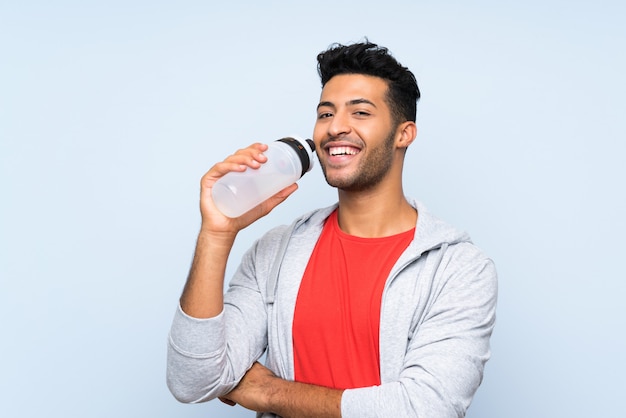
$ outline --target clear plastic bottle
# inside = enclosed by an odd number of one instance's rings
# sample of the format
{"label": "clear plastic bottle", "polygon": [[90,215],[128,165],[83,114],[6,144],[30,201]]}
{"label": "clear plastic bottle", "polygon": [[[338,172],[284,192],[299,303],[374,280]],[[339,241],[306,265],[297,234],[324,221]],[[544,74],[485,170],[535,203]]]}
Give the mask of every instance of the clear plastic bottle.
{"label": "clear plastic bottle", "polygon": [[232,218],[240,216],[284,188],[294,183],[313,167],[315,146],[311,139],[303,140],[297,137],[286,137],[268,144],[268,149],[263,153],[267,158],[266,162],[257,169],[248,168],[242,172],[231,172],[226,174],[215,183],[212,189],[212,197],[217,208],[225,215]]}

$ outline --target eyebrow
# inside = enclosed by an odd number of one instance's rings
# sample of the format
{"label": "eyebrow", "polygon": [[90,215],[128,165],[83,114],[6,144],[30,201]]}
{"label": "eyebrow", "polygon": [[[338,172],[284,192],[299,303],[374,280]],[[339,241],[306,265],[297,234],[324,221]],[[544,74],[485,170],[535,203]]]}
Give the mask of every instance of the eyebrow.
{"label": "eyebrow", "polygon": [[[377,109],[377,106],[371,101],[364,98],[360,98],[358,99],[354,99],[347,102],[346,103],[347,106],[352,106],[362,104],[367,104],[372,106]],[[318,104],[317,109],[321,107],[330,107],[334,108],[336,107],[333,102],[327,101],[323,101]]]}

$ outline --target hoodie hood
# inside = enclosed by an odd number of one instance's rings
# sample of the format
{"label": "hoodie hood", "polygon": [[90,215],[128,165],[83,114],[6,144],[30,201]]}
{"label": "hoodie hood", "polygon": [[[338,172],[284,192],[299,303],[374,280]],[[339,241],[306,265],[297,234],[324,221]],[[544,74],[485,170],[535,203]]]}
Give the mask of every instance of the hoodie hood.
{"label": "hoodie hood", "polygon": [[[415,230],[414,238],[407,249],[398,261],[398,265],[403,265],[421,257],[425,253],[431,250],[462,242],[471,242],[469,235],[464,232],[460,231],[431,214],[421,202],[413,199],[407,199],[412,206],[418,211],[418,218]],[[315,210],[305,214],[298,218],[289,226],[283,226],[275,229],[276,235],[279,242],[277,246],[276,257],[272,265],[267,284],[267,303],[274,303],[278,278],[283,258],[290,243],[309,242],[311,252],[315,243],[310,242],[312,236],[319,236],[329,215],[338,207],[338,202],[325,208]],[[309,260],[305,259],[300,262],[304,263],[302,269]]]}
{"label": "hoodie hood", "polygon": [[422,203],[415,200],[410,200],[411,205],[417,209],[418,213],[418,219],[415,232],[414,239],[411,245],[417,253],[422,254],[427,251],[441,247],[444,244],[450,245],[465,242],[471,243],[471,237],[465,232],[457,229],[433,215]]}
{"label": "hoodie hood", "polygon": [[[412,199],[407,199],[410,204],[418,211],[418,218],[414,238],[410,245],[413,250],[419,254],[441,247],[444,244],[450,245],[462,242],[467,242],[471,243],[471,237],[465,232],[459,230],[435,216],[419,201]],[[321,231],[325,221],[330,214],[339,206],[336,202],[335,204],[328,207],[310,212],[297,219],[292,226],[297,231],[301,225],[308,224],[316,227]]]}

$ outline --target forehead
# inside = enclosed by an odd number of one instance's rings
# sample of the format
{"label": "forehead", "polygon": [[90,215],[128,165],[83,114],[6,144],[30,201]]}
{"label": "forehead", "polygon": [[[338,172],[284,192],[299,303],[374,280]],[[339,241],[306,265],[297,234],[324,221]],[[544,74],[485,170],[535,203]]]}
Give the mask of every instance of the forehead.
{"label": "forehead", "polygon": [[330,102],[337,105],[356,99],[366,99],[377,105],[379,104],[384,105],[388,86],[386,81],[379,77],[357,74],[342,74],[332,77],[326,84],[322,90],[321,97],[321,102]]}

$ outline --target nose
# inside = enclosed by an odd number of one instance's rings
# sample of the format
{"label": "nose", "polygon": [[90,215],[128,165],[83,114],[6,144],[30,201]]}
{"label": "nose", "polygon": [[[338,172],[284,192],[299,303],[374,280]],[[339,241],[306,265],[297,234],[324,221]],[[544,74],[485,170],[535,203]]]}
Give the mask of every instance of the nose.
{"label": "nose", "polygon": [[331,119],[328,125],[328,134],[332,137],[339,137],[348,134],[351,130],[348,116],[343,112],[336,112]]}

